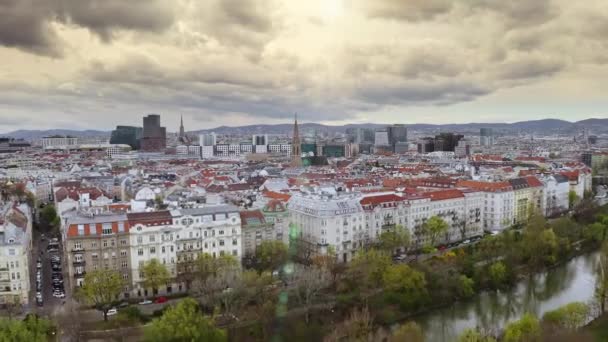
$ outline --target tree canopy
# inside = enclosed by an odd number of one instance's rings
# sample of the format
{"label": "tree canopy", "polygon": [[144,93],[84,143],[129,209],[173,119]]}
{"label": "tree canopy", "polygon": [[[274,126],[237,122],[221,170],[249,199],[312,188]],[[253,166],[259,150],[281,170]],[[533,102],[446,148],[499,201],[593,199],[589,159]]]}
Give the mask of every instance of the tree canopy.
{"label": "tree canopy", "polygon": [[145,341],[154,342],[163,342],[167,341],[176,342],[220,342],[227,341],[227,335],[224,330],[216,328],[212,319],[202,314],[196,301],[190,298],[186,298],[173,307],[169,307],[161,318],[154,320],[145,331]]}
{"label": "tree canopy", "polygon": [[165,265],[161,264],[157,258],[152,259],[144,265],[142,270],[144,277],[144,281],[143,283],[146,288],[152,288],[155,292],[161,286],[165,285],[169,282],[170,278],[170,274]]}
{"label": "tree canopy", "polygon": [[23,320],[8,319],[0,318],[0,341],[23,342],[45,342],[49,340],[49,335],[53,332],[54,328],[52,324],[49,320],[32,315],[29,315]]}
{"label": "tree canopy", "polygon": [[105,269],[98,269],[90,272],[85,275],[84,283],[80,291],[85,300],[91,303],[99,310],[103,312],[104,320],[107,320],[107,312],[117,301],[118,297],[122,291],[124,284],[122,277],[117,271]]}

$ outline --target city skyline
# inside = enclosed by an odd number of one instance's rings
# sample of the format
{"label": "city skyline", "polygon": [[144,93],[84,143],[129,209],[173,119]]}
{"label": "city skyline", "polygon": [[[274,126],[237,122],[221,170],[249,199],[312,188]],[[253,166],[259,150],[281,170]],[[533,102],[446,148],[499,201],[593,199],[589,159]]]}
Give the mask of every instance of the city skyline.
{"label": "city skyline", "polygon": [[293,112],[298,112],[301,121],[337,125],[348,123],[428,123],[507,122],[551,118],[575,121],[592,117],[603,118],[608,101],[602,93],[608,74],[605,55],[606,7],[600,0],[579,4],[561,0],[523,1],[504,3],[450,1],[320,0],[303,3],[273,0],[208,1],[203,4],[186,1],[107,1],[96,7],[90,1],[48,1],[38,7],[27,1],[14,1],[0,7],[0,15],[7,19],[0,23],[0,90],[0,132],[8,132],[19,128],[112,129],[115,124],[136,125],[143,113],[161,113],[167,122],[177,123],[182,114],[186,126],[204,129],[225,125],[290,123]]}

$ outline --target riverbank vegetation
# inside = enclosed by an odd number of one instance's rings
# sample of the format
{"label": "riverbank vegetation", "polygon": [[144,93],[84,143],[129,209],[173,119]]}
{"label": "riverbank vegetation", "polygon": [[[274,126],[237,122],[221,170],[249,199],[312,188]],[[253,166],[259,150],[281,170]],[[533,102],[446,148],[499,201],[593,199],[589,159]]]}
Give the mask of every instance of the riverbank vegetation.
{"label": "riverbank vegetation", "polygon": [[[405,335],[408,341],[422,341],[424,334],[415,323],[400,323],[415,320],[418,314],[471,297],[482,291],[505,290],[527,275],[536,273],[564,262],[575,256],[598,248],[608,237],[608,207],[595,207],[582,199],[574,215],[548,220],[539,215],[532,215],[524,226],[506,230],[502,234],[486,236],[477,243],[419,257],[417,261],[406,263],[393,260],[393,251],[409,247],[410,238],[404,229],[390,230],[381,237],[379,243],[359,252],[349,264],[338,263],[333,255],[311,257],[306,263],[295,263],[291,250],[275,243],[263,243],[251,261],[252,270],[243,269],[229,256],[216,259],[203,256],[177,265],[191,271],[188,277],[190,292],[200,307],[185,310],[188,314],[204,316],[207,329],[223,328],[231,340],[265,341],[275,338],[293,341],[376,341],[401,341]],[[518,324],[506,326],[504,333],[491,336],[480,331],[467,331],[461,341],[491,341],[498,338],[502,341],[537,341],[519,337],[530,333],[541,339],[556,331],[574,333],[570,327],[579,324],[583,309],[577,304],[545,317],[523,316]],[[422,230],[433,236],[441,233],[443,223],[435,222]],[[599,291],[598,297],[608,299],[608,256],[605,263],[605,291]],[[149,284],[152,289],[159,284]]]}

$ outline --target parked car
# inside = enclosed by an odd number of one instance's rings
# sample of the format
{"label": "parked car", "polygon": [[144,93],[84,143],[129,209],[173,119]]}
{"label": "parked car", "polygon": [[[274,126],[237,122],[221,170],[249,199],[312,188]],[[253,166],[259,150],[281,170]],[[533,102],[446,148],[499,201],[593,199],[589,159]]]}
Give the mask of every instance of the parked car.
{"label": "parked car", "polygon": [[156,303],[158,304],[167,302],[167,298],[163,296],[159,297],[158,297],[155,302]]}
{"label": "parked car", "polygon": [[142,305],[146,305],[154,303],[151,300],[145,299],[137,304]]}
{"label": "parked car", "polygon": [[36,265],[37,269],[41,269],[42,268],[42,264],[39,260]]}
{"label": "parked car", "polygon": [[65,293],[62,291],[57,291],[53,293],[53,297],[58,298],[65,298]]}
{"label": "parked car", "polygon": [[112,308],[108,310],[107,315],[109,316],[116,315],[118,312],[116,308]]}

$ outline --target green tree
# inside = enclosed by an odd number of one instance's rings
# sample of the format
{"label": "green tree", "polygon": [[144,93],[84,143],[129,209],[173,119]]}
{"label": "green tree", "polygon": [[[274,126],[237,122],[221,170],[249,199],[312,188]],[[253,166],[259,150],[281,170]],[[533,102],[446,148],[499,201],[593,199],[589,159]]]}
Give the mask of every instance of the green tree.
{"label": "green tree", "polygon": [[145,330],[144,335],[144,340],[151,342],[163,342],[167,341],[174,342],[189,342],[193,341],[210,342],[220,342],[227,341],[227,335],[224,330],[216,328],[212,319],[202,314],[199,309],[197,302],[194,299],[186,298],[173,307],[169,307],[162,317],[153,321]]}
{"label": "green tree", "polygon": [[534,214],[526,225],[524,229],[521,252],[526,256],[529,265],[534,268],[539,268],[546,264],[552,264],[557,260],[558,246],[557,238],[552,229],[548,227],[546,219],[540,215]]}
{"label": "green tree", "polygon": [[486,336],[482,334],[478,331],[473,329],[467,329],[458,337],[458,342],[497,342],[494,338],[490,336]]}
{"label": "green tree", "polygon": [[568,197],[569,209],[573,209],[579,198],[579,197],[576,193],[576,192],[571,190],[571,191],[568,192]]}
{"label": "green tree", "polygon": [[604,242],[601,249],[599,259],[596,266],[595,298],[600,308],[600,312],[602,315],[606,312],[605,308],[608,300],[608,242]]}
{"label": "green tree", "polygon": [[119,296],[123,289],[124,283],[120,274],[116,271],[105,269],[98,269],[87,273],[85,276],[84,283],[80,290],[83,298],[90,303],[94,305],[97,310],[102,311],[105,321],[107,321],[107,311],[117,303]]}
{"label": "green tree", "polygon": [[37,317],[36,315],[29,315],[23,320],[17,320],[0,318],[0,341],[13,342],[45,342],[50,340],[50,336],[54,331],[54,327],[50,321],[46,319]]}
{"label": "green tree", "polygon": [[424,233],[430,240],[430,245],[435,247],[438,237],[446,233],[449,227],[447,223],[441,218],[437,216],[432,216],[423,224],[422,228]]}
{"label": "green tree", "polygon": [[554,328],[574,331],[581,327],[586,323],[589,316],[589,308],[587,304],[580,302],[573,302],[551,311],[546,312],[543,316],[542,322]]}
{"label": "green tree", "polygon": [[144,278],[143,285],[147,288],[152,288],[154,294],[156,294],[160,286],[166,285],[170,279],[170,274],[165,265],[161,264],[157,258],[152,259],[144,265],[142,270]]}
{"label": "green tree", "polygon": [[388,340],[390,342],[400,342],[404,341],[411,342],[424,342],[425,340],[423,332],[421,328],[417,323],[413,322],[407,322],[407,323],[400,325],[391,335]]}
{"label": "green tree", "polygon": [[48,204],[41,210],[40,215],[40,223],[43,230],[48,232],[52,232],[53,234],[57,234],[60,226],[60,219],[57,214],[55,206],[51,204]]}
{"label": "green tree", "polygon": [[384,272],[392,263],[390,257],[384,252],[373,249],[365,251],[361,251],[355,255],[353,259],[348,265],[345,274],[344,281],[348,283],[350,289],[360,289],[366,296],[366,292],[377,287],[382,281]]}
{"label": "green tree", "polygon": [[404,264],[396,264],[388,267],[384,273],[382,278],[385,290],[394,294],[396,298],[404,309],[413,309],[426,302],[428,298],[428,294],[425,277],[423,273],[415,270]]}
{"label": "green tree", "polygon": [[474,289],[475,284],[474,280],[470,278],[465,275],[460,275],[458,278],[458,284],[457,291],[459,296],[463,298],[467,298],[472,296],[475,292],[475,287]]}
{"label": "green tree", "polygon": [[540,342],[542,333],[541,327],[538,319],[534,316],[528,313],[525,313],[520,320],[514,322],[507,325],[505,329],[503,340],[505,342]]}
{"label": "green tree", "polygon": [[392,253],[397,249],[403,247],[404,247],[406,250],[410,243],[410,235],[409,230],[400,225],[396,225],[393,229],[389,229],[385,231],[383,231],[379,238],[379,247]]}
{"label": "green tree", "polygon": [[262,242],[256,249],[255,255],[256,259],[256,264],[259,272],[267,270],[272,272],[278,270],[281,266],[285,264],[288,258],[288,248],[283,242],[275,240],[268,240]]}
{"label": "green tree", "polygon": [[494,263],[490,266],[488,271],[490,280],[493,286],[497,288],[501,287],[505,282],[507,278],[507,269],[505,265],[502,261],[499,261]]}

